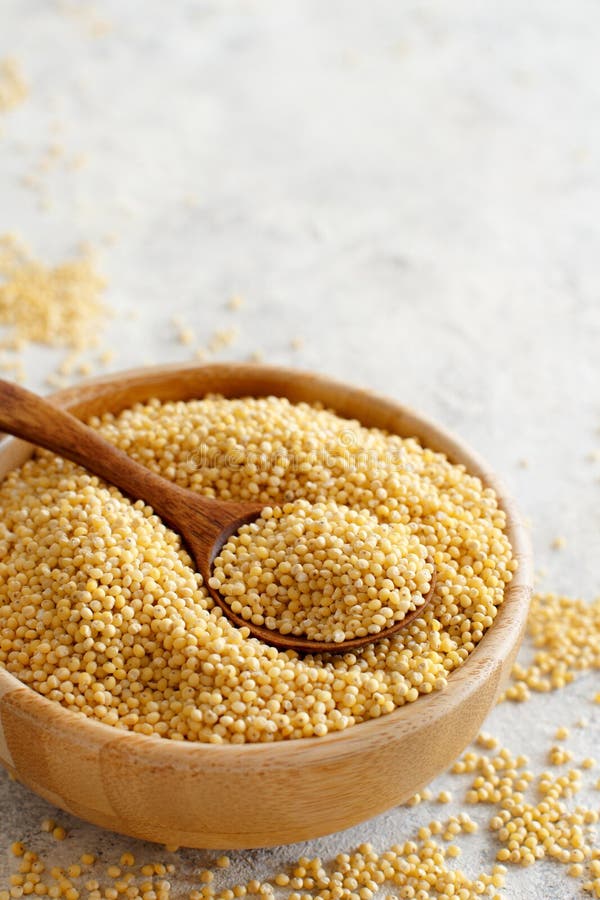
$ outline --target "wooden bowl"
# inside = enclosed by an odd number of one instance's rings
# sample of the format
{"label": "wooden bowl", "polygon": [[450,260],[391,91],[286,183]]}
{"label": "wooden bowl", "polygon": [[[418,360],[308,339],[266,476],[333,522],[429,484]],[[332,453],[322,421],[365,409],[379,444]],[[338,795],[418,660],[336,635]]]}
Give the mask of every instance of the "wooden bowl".
{"label": "wooden bowl", "polygon": [[[405,436],[414,436],[466,468],[496,490],[508,518],[509,535],[519,567],[493,625],[463,665],[450,676],[448,686],[387,715],[323,737],[254,745],[214,745],[177,742],[119,730],[76,714],[45,698],[0,668],[0,762],[17,779],[60,808],[103,827],[142,839],[184,846],[210,848],[248,848],[296,842],[344,829],[401,803],[451,764],[476,734],[498,696],[509,673],[524,630],[532,581],[532,562],[529,542],[514,504],[489,468],[467,447],[439,427],[401,404],[325,378],[292,370],[251,365],[212,364],[147,368],[93,380],[53,395],[53,401],[83,418],[109,410],[114,412],[154,396],[165,400],[198,398],[211,391],[233,396],[280,395],[295,401],[320,401],[343,416]],[[31,455],[29,445],[8,437],[0,443],[0,478]]]}

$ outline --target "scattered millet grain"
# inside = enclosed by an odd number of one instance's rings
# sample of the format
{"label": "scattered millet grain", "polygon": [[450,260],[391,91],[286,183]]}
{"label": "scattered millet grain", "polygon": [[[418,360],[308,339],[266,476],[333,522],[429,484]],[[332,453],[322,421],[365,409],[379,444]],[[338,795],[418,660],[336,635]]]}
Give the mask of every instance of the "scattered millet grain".
{"label": "scattered millet grain", "polygon": [[8,58],[0,60],[0,113],[6,112],[20,104],[26,97],[28,92],[27,85],[22,74],[21,69],[17,61],[13,59]]}
{"label": "scattered millet grain", "polygon": [[551,544],[552,549],[557,550],[561,550],[565,548],[567,544],[566,538],[562,536],[557,536],[559,537],[554,538]]}
{"label": "scattered millet grain", "polygon": [[208,350],[212,353],[215,353],[232,345],[236,339],[238,334],[238,329],[232,326],[231,328],[217,329],[211,337],[207,345]]}
{"label": "scattered millet grain", "polygon": [[43,185],[41,179],[39,175],[29,174],[25,174],[20,177],[19,182],[25,187],[35,192],[41,192]]}
{"label": "scattered millet grain", "polygon": [[555,745],[550,748],[548,755],[548,758],[551,764],[557,766],[565,764],[573,759],[573,754],[571,750]]}
{"label": "scattered millet grain", "polygon": [[181,344],[186,345],[190,345],[194,343],[195,339],[195,335],[192,329],[186,327],[180,329],[178,333],[178,339]]}
{"label": "scattered millet grain", "polygon": [[512,682],[503,695],[504,699],[519,701],[527,700],[531,692],[547,692],[556,690],[572,682],[579,672],[600,669],[600,599],[587,603],[580,599],[575,599],[550,593],[538,593],[533,596],[527,629],[536,651],[531,664],[525,665],[518,663],[513,667]]}
{"label": "scattered millet grain", "polygon": [[304,636],[314,640],[342,642],[350,638],[375,635],[399,621],[423,603],[430,589],[433,567],[427,559],[428,551],[408,526],[398,523],[382,523],[367,510],[359,511],[333,502],[312,504],[304,499],[283,506],[265,507],[257,520],[244,526],[228,540],[215,560],[210,586],[222,594],[236,613],[246,620],[287,635]]}
{"label": "scattered millet grain", "polygon": [[98,363],[103,366],[108,366],[114,361],[115,355],[115,351],[111,348],[107,348],[101,352],[98,356]]}
{"label": "scattered millet grain", "polygon": [[475,741],[477,745],[485,749],[494,749],[498,746],[499,742],[497,738],[485,732],[480,732]]}
{"label": "scattered millet grain", "polygon": [[236,311],[240,309],[244,304],[244,300],[242,296],[238,295],[234,295],[229,298],[226,305],[230,311]]}
{"label": "scattered millet grain", "polygon": [[432,799],[433,795],[431,790],[427,787],[416,793],[408,800],[407,800],[405,804],[406,806],[411,807],[418,805],[422,802]]}
{"label": "scattered millet grain", "polygon": [[58,366],[55,373],[60,376],[70,376],[73,372],[79,360],[79,353],[76,351],[71,351],[67,353]]}
{"label": "scattered millet grain", "polygon": [[[302,498],[310,503],[337,502],[376,515],[380,522],[410,527],[434,561],[438,580],[434,598],[422,615],[394,637],[341,656],[298,657],[250,639],[215,609],[178,538],[140,501],[133,503],[74,464],[41,451],[0,485],[0,665],[51,700],[103,722],[145,734],[216,743],[270,741],[323,735],[387,713],[447,684],[447,676],[465,660],[491,625],[515,567],[505,530],[505,517],[492,491],[483,487],[478,479],[416,442],[343,420],[326,410],[275,398],[209,399],[163,404],[157,401],[91,422],[109,439],[156,472],[204,495],[258,501],[270,506]],[[217,655],[235,676],[225,683],[211,661]]]}
{"label": "scattered millet grain", "polygon": [[53,372],[48,375],[45,379],[45,385],[53,389],[59,390],[64,388],[68,385],[68,381],[67,377]]}
{"label": "scattered millet grain", "polygon": [[[379,853],[370,843],[364,843],[351,852],[339,854],[329,862],[317,857],[302,856],[285,871],[274,872],[270,883],[253,878],[243,884],[215,887],[213,870],[202,870],[195,878],[201,887],[186,888],[187,900],[233,900],[247,896],[274,898],[276,888],[285,888],[284,896],[297,900],[372,900],[379,891],[387,889],[394,892],[388,895],[419,900],[438,900],[442,897],[454,897],[458,900],[473,900],[484,895],[499,900],[496,890],[504,885],[506,870],[502,865],[494,865],[489,873],[483,871],[473,880],[460,870],[448,865],[447,860],[456,859],[462,850],[454,843],[445,846],[432,839],[432,835],[441,833],[453,825],[455,835],[468,833],[468,817],[461,820],[452,817],[446,823],[432,822],[429,828],[422,828],[414,839],[395,844]],[[10,889],[0,892],[0,900],[12,900],[29,893],[68,900],[78,900],[83,887],[87,893],[86,900],[118,900],[119,895],[134,900],[168,900],[173,895],[182,897],[182,892],[167,879],[155,876],[157,870],[165,874],[173,874],[178,871],[174,865],[150,864],[143,867],[151,873],[138,877],[132,872],[126,882],[118,879],[104,880],[90,879],[80,888],[68,874],[70,866],[65,870],[55,867],[47,874],[53,884],[35,880],[40,877],[14,875],[9,878]],[[28,852],[43,874],[47,866],[35,854]],[[183,871],[179,880],[182,885],[195,879]],[[222,886],[224,874],[218,860],[215,868]]]}
{"label": "scattered millet grain", "polygon": [[107,312],[99,297],[105,284],[94,269],[90,257],[83,256],[51,268],[33,259],[27,249],[9,234],[0,238],[0,324],[12,328],[16,338],[25,342],[36,342],[79,349],[93,345],[96,339],[98,325]]}
{"label": "scattered millet grain", "polygon": [[[466,802],[499,804],[500,809],[490,820],[489,825],[502,845],[497,854],[497,860],[528,866],[543,858],[554,859],[570,867],[594,859],[599,852],[593,845],[594,835],[590,828],[599,822],[598,811],[580,806],[570,809],[565,805],[564,800],[575,796],[581,788],[581,771],[574,769],[559,777],[545,771],[536,779],[537,803],[526,800],[524,794],[535,779],[532,773],[526,769],[527,758],[514,755],[504,747],[494,758],[469,751],[463,755],[461,772],[475,773],[475,777],[466,794]],[[593,861],[590,867],[593,875]],[[583,875],[583,870],[575,870]]]}

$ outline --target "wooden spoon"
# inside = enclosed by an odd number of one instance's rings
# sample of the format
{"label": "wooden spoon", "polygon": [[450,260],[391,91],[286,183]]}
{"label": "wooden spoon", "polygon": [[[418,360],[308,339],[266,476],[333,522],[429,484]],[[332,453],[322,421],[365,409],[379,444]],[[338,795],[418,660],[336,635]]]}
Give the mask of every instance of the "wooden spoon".
{"label": "wooden spoon", "polygon": [[300,653],[339,653],[359,648],[395,633],[421,614],[433,595],[435,588],[435,570],[431,582],[431,587],[422,604],[400,621],[376,634],[352,639],[339,643],[319,641],[281,633],[247,621],[233,612],[224,597],[208,586],[212,563],[227,539],[243,525],[258,518],[264,506],[256,503],[217,500],[180,487],[138,463],[71,414],[33,393],[12,383],[0,380],[0,430],[44,448],[76,463],[118,488],[135,500],[140,499],[152,507],[155,513],[183,539],[212,598],[235,625],[246,627],[252,635],[281,649],[292,649]]}

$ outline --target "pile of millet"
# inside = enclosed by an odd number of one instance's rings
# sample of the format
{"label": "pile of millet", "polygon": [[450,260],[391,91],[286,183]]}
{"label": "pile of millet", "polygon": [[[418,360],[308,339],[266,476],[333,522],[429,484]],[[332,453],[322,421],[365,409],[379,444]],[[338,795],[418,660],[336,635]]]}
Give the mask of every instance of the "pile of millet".
{"label": "pile of millet", "polygon": [[435,568],[437,581],[433,599],[421,615],[394,636],[371,643],[363,651],[302,656],[264,644],[230,622],[213,603],[180,540],[141,501],[133,502],[75,465],[41,451],[0,484],[0,664],[38,692],[72,710],[117,727],[178,740],[243,743],[321,736],[388,713],[446,685],[449,674],[463,663],[492,624],[516,565],[506,533],[506,519],[494,493],[463,468],[411,439],[369,429],[320,407],[273,397],[229,399],[213,395],[197,401],[162,403],[156,400],[89,423],[141,463],[178,484],[208,496],[255,501],[272,508],[289,504],[335,504],[373,517],[383,526],[405,529],[408,540],[416,539]]}
{"label": "pile of millet", "polygon": [[340,644],[351,638],[373,636],[403,620],[407,614],[423,604],[431,586],[434,566],[428,560],[427,549],[408,525],[397,523],[381,523],[375,515],[331,502],[312,504],[303,499],[282,506],[266,507],[257,521],[245,525],[230,538],[217,557],[209,584],[227,599],[233,611],[245,620],[281,633]]}
{"label": "pile of millet", "polygon": [[99,327],[109,312],[100,298],[106,284],[96,271],[89,250],[72,259],[52,267],[34,258],[30,249],[12,234],[2,234],[0,238],[0,324],[12,330],[12,349],[19,350],[31,341],[50,346],[65,346],[79,351],[96,344]]}

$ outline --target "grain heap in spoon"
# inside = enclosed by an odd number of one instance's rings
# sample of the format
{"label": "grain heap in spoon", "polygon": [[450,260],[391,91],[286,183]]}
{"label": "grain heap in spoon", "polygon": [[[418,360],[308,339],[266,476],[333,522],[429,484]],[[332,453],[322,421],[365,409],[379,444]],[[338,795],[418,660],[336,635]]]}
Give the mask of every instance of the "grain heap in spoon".
{"label": "grain heap in spoon", "polygon": [[358,638],[373,639],[423,606],[432,586],[433,568],[427,549],[407,525],[382,523],[367,510],[358,511],[332,502],[311,504],[304,499],[282,506],[266,507],[257,520],[241,527],[221,549],[215,561],[209,585],[227,599],[233,611],[247,622],[289,635],[342,645],[348,640]]}

